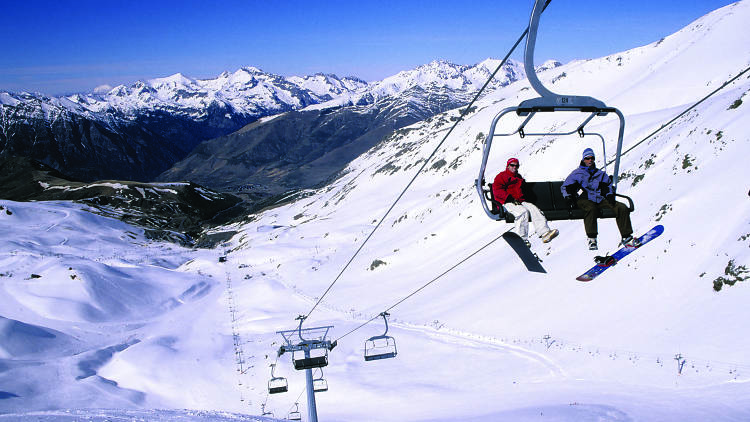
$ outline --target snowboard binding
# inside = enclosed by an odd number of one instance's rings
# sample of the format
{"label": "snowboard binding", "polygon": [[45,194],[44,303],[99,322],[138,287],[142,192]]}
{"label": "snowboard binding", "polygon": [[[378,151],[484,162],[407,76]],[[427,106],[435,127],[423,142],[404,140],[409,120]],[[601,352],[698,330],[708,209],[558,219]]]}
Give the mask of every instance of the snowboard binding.
{"label": "snowboard binding", "polygon": [[616,264],[617,263],[617,259],[612,256],[597,256],[593,259],[597,265],[606,266],[611,266]]}

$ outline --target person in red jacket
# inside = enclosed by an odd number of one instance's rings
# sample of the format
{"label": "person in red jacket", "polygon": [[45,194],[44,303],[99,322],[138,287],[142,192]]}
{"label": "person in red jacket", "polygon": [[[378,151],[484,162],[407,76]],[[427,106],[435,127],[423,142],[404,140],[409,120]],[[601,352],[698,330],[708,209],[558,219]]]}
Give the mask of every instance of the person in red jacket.
{"label": "person in red jacket", "polygon": [[498,174],[495,178],[492,187],[494,198],[504,206],[506,210],[512,214],[515,218],[515,230],[517,234],[523,238],[528,247],[530,244],[528,237],[529,216],[534,224],[536,233],[541,237],[545,244],[557,236],[559,232],[557,229],[550,229],[542,212],[533,204],[524,200],[522,186],[525,181],[518,171],[520,164],[517,158],[510,158],[507,162],[506,169]]}

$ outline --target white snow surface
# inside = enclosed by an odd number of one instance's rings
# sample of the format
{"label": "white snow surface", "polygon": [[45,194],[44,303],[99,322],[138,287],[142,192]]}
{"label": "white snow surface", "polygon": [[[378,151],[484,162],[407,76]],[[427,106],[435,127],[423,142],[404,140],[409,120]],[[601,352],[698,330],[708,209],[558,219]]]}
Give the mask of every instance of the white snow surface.
{"label": "white snow surface", "polygon": [[[750,78],[747,73],[644,142],[637,142],[750,65],[750,1],[745,0],[715,11],[657,43],[599,59],[571,63],[540,72],[540,79],[555,92],[592,96],[622,110],[627,122],[622,162],[619,192],[635,199],[632,221],[638,233],[663,223],[665,233],[589,284],[574,279],[593,264],[581,221],[550,221],[561,234],[549,244],[531,240],[548,274],[528,273],[512,250],[501,241],[486,245],[511,226],[486,218],[473,185],[481,159],[481,146],[494,114],[534,95],[525,79],[492,92],[477,103],[477,110],[461,122],[345,271],[338,275],[449,129],[458,109],[402,130],[353,161],[339,180],[290,204],[263,212],[247,223],[217,229],[238,232],[217,249],[191,249],[147,240],[141,229],[91,213],[81,205],[64,202],[0,203],[0,408],[0,420],[261,420],[261,404],[277,418],[286,418],[297,402],[305,416],[304,373],[293,370],[288,353],[275,360],[282,339],[275,331],[296,328],[295,316],[309,314],[305,327],[332,325],[331,338],[339,341],[323,371],[330,390],[316,394],[319,419],[329,421],[750,421],[750,341],[746,327],[750,312],[750,279],[713,291],[714,280],[748,278],[750,270],[750,195],[745,162],[750,155]],[[584,147],[595,149],[599,166],[605,161],[596,137],[496,138],[488,167],[489,180],[514,155],[528,181],[561,180],[577,165]],[[361,325],[389,308],[389,333],[398,343],[397,358],[371,362],[362,360],[365,340],[384,331],[381,319]],[[573,112],[532,119],[537,130],[575,128],[582,118]],[[611,159],[617,132],[617,119],[611,116],[593,121],[586,130],[602,132]],[[599,221],[600,254],[615,249],[619,237],[613,220]],[[289,378],[289,393],[268,395],[269,364],[278,362],[276,375]],[[188,84],[181,76],[162,80],[163,84]]]}

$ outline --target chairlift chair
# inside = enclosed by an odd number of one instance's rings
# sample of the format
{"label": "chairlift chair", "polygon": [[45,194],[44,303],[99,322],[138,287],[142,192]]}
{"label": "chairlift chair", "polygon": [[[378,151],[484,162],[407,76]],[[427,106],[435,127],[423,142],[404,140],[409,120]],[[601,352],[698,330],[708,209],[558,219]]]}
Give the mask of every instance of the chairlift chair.
{"label": "chairlift chair", "polygon": [[301,419],[301,414],[299,411],[298,407],[299,403],[295,403],[295,410],[289,413],[287,420],[294,421],[300,421]]}
{"label": "chairlift chair", "polygon": [[283,393],[288,391],[288,382],[286,378],[282,377],[278,377],[274,376],[274,370],[276,365],[271,363],[271,378],[268,383],[268,390],[269,394],[274,394]]}
{"label": "chairlift chair", "polygon": [[394,358],[397,354],[396,342],[394,338],[387,335],[388,327],[387,317],[390,313],[383,312],[379,315],[383,317],[385,324],[385,332],[381,335],[370,337],[365,343],[365,350],[364,357],[365,361],[370,361],[390,358]]}
{"label": "chairlift chair", "polygon": [[[328,352],[337,346],[337,342],[326,339],[328,332],[333,326],[326,326],[302,329],[302,324],[307,317],[301,315],[296,319],[300,321],[297,329],[281,331],[277,332],[284,338],[285,344],[279,348],[278,357],[287,352],[292,352],[292,359],[293,365],[296,370],[305,370],[323,367],[328,365]],[[303,337],[303,333],[307,336],[313,336],[308,338]]]}
{"label": "chairlift chair", "polygon": [[261,404],[262,416],[267,416],[274,417],[273,412],[265,410],[265,403],[263,403]]}
{"label": "chairlift chair", "polygon": [[320,368],[328,365],[328,349],[324,347],[316,347],[310,344],[306,344],[311,347],[308,351],[293,351],[292,356],[293,363],[296,370],[302,370]]}
{"label": "chairlift chair", "polygon": [[324,379],[323,374],[322,368],[318,368],[320,369],[320,373],[319,377],[313,379],[313,391],[316,392],[323,392],[328,391],[328,385],[326,380]]}
{"label": "chairlift chair", "polygon": [[[495,200],[492,190],[492,184],[485,181],[485,172],[492,142],[495,137],[517,135],[521,138],[528,136],[563,135],[595,136],[600,138],[602,143],[602,156],[606,158],[604,137],[597,133],[586,133],[585,126],[595,118],[615,114],[619,119],[619,126],[617,148],[615,155],[612,189],[616,196],[624,198],[628,203],[629,210],[634,212],[634,204],[631,198],[616,193],[625,123],[623,114],[616,108],[607,106],[601,101],[591,97],[583,96],[560,95],[552,92],[542,85],[535,72],[533,58],[537,32],[540,16],[549,0],[535,0],[528,31],[524,60],[524,67],[531,86],[541,96],[522,101],[519,106],[505,108],[495,116],[483,145],[483,157],[478,178],[475,182],[480,201],[487,215],[496,221],[514,222],[514,216],[507,212],[501,203]],[[535,203],[548,220],[565,220],[582,219],[584,214],[583,210],[570,207],[564,199],[561,189],[563,181],[525,182],[524,197],[531,202]],[[526,126],[536,114],[561,111],[581,112],[589,114],[574,130],[563,132],[546,132],[534,133],[526,131]],[[497,124],[503,117],[512,113],[525,118],[513,132],[505,133],[496,133]],[[600,210],[599,218],[611,218],[615,216],[612,209]]]}

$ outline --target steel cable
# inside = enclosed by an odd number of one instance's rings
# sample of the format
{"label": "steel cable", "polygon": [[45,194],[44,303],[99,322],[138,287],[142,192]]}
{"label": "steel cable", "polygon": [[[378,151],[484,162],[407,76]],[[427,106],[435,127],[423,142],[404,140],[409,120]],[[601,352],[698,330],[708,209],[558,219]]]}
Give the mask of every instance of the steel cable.
{"label": "steel cable", "polygon": [[[505,64],[510,56],[528,33],[529,29],[528,25],[521,35],[496,68],[471,101],[461,112],[459,117],[445,135],[409,182],[366,238],[341,270],[333,281],[318,299],[311,309],[305,316],[305,318],[309,317],[340,278],[369,240],[381,225],[400,200],[408,190],[419,175],[435,155],[446,140],[457,126],[470,111],[472,106],[479,98],[483,92],[495,76]],[[543,11],[549,4],[551,0],[549,0],[545,3]]]}

